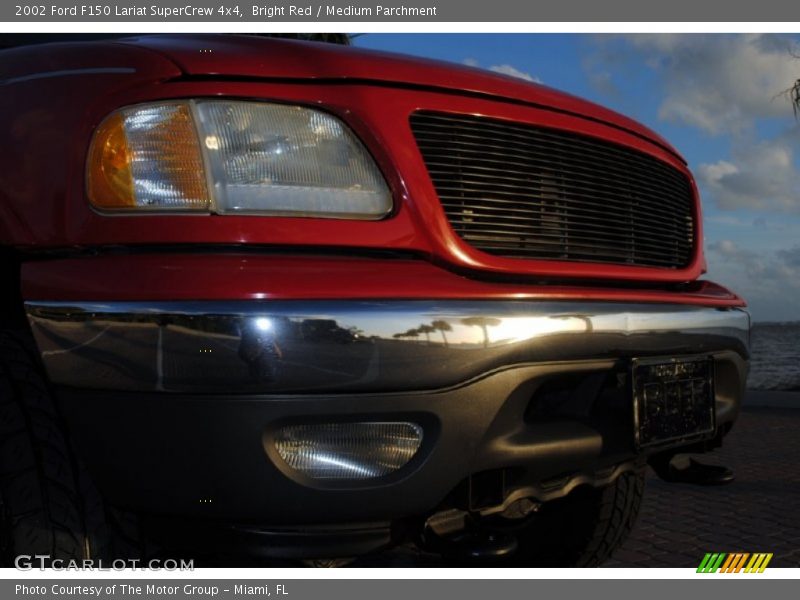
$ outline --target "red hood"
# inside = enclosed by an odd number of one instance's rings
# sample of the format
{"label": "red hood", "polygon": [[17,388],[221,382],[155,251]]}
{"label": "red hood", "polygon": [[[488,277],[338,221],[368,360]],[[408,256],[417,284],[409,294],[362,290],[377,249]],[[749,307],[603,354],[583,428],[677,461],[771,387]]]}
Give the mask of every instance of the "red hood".
{"label": "red hood", "polygon": [[158,51],[173,60],[186,75],[197,76],[221,75],[228,76],[286,79],[350,80],[430,87],[491,96],[533,104],[605,122],[651,140],[679,157],[679,153],[659,135],[633,120],[596,104],[542,85],[472,67],[396,54],[358,49],[339,45],[240,35],[154,35],[122,40],[127,43]]}

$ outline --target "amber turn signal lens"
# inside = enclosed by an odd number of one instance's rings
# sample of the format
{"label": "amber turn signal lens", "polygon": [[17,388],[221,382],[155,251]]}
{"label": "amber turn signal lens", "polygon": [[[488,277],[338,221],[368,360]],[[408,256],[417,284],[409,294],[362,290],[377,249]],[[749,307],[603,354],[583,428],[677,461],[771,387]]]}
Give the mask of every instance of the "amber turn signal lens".
{"label": "amber turn signal lens", "polygon": [[208,210],[210,204],[202,156],[196,131],[188,102],[175,102],[132,107],[112,113],[97,129],[90,149],[87,172],[88,198],[94,206],[103,210],[165,210],[169,211]]}
{"label": "amber turn signal lens", "polygon": [[96,132],[90,155],[88,175],[88,187],[90,200],[96,207],[109,209],[135,207],[133,184],[130,166],[131,158],[125,134],[123,117],[121,113],[115,113],[105,120]]}

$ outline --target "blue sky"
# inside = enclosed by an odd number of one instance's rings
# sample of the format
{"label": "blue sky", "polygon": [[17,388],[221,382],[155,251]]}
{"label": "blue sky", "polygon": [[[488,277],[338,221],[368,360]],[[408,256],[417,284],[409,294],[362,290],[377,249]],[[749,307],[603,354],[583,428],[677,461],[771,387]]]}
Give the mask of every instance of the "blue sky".
{"label": "blue sky", "polygon": [[707,277],[733,289],[748,299],[755,321],[800,321],[800,125],[794,118],[789,99],[782,94],[800,75],[800,39],[800,35],[720,34],[677,35],[673,34],[615,35],[547,34],[366,34],[355,38],[356,46],[417,55],[471,65],[537,81],[586,98],[633,117],[663,135],[683,153],[696,176],[703,200],[706,255],[710,266]]}

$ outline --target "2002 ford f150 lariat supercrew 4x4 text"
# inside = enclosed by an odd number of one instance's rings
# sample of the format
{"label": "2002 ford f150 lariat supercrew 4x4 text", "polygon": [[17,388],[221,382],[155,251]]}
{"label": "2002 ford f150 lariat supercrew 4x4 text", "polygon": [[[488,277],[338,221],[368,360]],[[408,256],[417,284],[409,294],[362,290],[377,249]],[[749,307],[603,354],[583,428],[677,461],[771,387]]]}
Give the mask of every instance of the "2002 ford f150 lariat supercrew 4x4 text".
{"label": "2002 ford f150 lariat supercrew 4x4 text", "polygon": [[740,297],[705,279],[699,194],[683,159],[663,138],[624,116],[553,89],[471,68],[333,45],[247,36],[156,36],[18,46],[0,52],[0,232],[3,266],[3,303],[0,351],[2,541],[5,553],[69,557],[140,556],[142,552],[221,553],[314,560],[351,557],[410,540],[451,558],[520,565],[596,565],[606,559],[631,529],[642,499],[645,467],[718,447],[739,413],[748,363],[749,316]]}

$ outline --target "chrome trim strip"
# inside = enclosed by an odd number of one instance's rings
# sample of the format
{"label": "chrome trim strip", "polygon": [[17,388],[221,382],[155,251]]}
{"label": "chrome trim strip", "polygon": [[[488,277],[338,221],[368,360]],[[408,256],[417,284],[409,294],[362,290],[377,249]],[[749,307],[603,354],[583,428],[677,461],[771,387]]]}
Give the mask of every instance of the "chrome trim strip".
{"label": "chrome trim strip", "polygon": [[677,305],[584,302],[479,301],[194,301],[190,302],[27,302],[26,310],[47,371],[54,383],[73,387],[122,390],[225,393],[384,392],[437,389],[458,384],[498,368],[516,364],[735,351],[744,357],[748,355],[750,318],[746,311]]}
{"label": "chrome trim strip", "polygon": [[37,73],[0,80],[0,85],[8,85],[30,81],[44,79],[76,75],[115,74],[128,74],[137,72],[135,68],[125,67],[99,67],[97,68],[88,68],[50,71]]}

